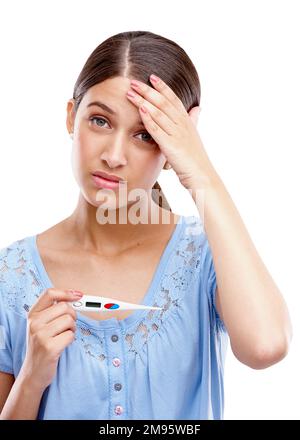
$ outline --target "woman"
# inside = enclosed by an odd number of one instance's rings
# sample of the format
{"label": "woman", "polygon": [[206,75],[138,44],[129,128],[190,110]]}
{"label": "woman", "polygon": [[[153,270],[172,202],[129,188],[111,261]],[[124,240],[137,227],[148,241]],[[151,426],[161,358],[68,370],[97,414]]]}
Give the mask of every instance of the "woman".
{"label": "woman", "polygon": [[[14,242],[1,250],[1,305],[0,322],[3,332],[3,346],[0,352],[0,400],[3,419],[222,419],[224,405],[223,382],[224,361],[229,336],[232,351],[239,360],[252,368],[265,368],[281,360],[287,353],[292,331],[287,308],[283,298],[260,258],[221,179],[207,156],[196,128],[200,99],[200,83],[195,67],[183,49],[170,40],[150,32],[134,31],[114,35],[98,46],[87,60],[75,84],[73,96],[67,103],[67,128],[73,140],[72,166],[80,191],[77,207],[70,216],[43,232]],[[173,167],[183,187],[190,190],[201,217],[175,215],[170,209],[164,195],[154,193],[159,187],[156,180],[162,170]],[[84,293],[158,307],[162,310],[150,310],[95,312],[75,312],[70,303],[81,298]],[[101,173],[112,179],[118,183],[107,182],[99,177]]]}

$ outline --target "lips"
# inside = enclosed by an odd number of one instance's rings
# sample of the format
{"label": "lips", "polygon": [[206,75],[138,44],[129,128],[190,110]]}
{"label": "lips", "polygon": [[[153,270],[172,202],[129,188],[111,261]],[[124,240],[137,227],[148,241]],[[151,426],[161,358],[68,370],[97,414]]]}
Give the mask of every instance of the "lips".
{"label": "lips", "polygon": [[102,171],[94,171],[96,172],[92,173],[95,177],[96,176],[100,177],[109,181],[116,182],[122,182],[124,181],[121,177],[114,175],[106,173]]}
{"label": "lips", "polygon": [[103,188],[109,189],[116,190],[122,185],[122,183],[118,181],[115,181],[109,180],[99,176],[100,175],[93,175],[92,173],[92,178],[94,183],[96,187],[100,189]]}

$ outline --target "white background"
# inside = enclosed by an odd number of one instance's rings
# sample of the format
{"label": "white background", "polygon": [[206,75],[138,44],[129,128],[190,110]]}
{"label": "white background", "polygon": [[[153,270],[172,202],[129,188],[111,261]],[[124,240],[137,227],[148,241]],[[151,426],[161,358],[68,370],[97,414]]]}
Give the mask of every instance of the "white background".
{"label": "white background", "polygon": [[[202,89],[201,110],[198,128],[207,153],[230,193],[262,258],[287,301],[294,325],[294,337],[289,354],[283,361],[265,370],[253,370],[236,360],[229,349],[225,367],[225,419],[300,419],[299,397],[300,392],[299,317],[299,204],[300,94],[299,77],[300,5],[298,1],[285,0],[279,1],[173,1],[78,1],[42,2],[29,0],[0,3],[1,81],[1,132],[0,161],[1,209],[0,247],[25,236],[41,232],[69,215],[75,207],[79,190],[72,174],[70,161],[71,143],[65,124],[67,100],[71,97],[74,84],[85,61],[94,48],[111,35],[127,30],[148,30],[174,40],[187,52],[198,70]],[[195,206],[172,171],[162,171],[159,180],[173,209],[178,213],[195,214]]]}

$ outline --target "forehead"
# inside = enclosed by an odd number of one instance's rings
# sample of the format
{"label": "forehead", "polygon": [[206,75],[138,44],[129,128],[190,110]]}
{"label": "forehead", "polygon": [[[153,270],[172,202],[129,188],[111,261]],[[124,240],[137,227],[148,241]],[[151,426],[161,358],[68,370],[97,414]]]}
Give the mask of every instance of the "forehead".
{"label": "forehead", "polygon": [[101,91],[108,90],[106,91],[116,89],[125,91],[130,85],[131,78],[124,77],[120,76],[112,78],[109,78],[91,87],[89,90],[92,91],[92,89],[96,90],[103,90]]}
{"label": "forehead", "polygon": [[117,115],[120,111],[124,112],[124,106],[138,110],[128,99],[126,96],[127,91],[130,89],[130,78],[117,77],[115,78],[110,78],[89,88],[85,94],[81,102],[82,106],[87,107],[91,102],[95,101],[99,101],[104,103],[112,109]]}

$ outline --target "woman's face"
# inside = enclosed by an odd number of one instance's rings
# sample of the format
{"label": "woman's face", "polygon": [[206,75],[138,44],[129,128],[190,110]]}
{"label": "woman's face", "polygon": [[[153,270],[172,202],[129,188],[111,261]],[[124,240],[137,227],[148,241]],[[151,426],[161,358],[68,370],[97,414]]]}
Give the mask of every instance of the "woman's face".
{"label": "woman's face", "polygon": [[[100,191],[110,193],[107,189],[97,187],[92,176],[95,171],[101,171],[118,176],[127,182],[127,195],[133,189],[139,188],[145,190],[149,193],[166,161],[166,158],[145,128],[143,124],[137,107],[128,100],[126,93],[130,88],[130,79],[122,77],[114,77],[95,85],[88,90],[82,99],[75,116],[72,112],[74,105],[74,99],[69,100],[67,106],[67,125],[68,131],[73,133],[72,165],[75,178],[86,200],[94,206],[100,206],[95,195]],[[114,189],[115,201],[119,203],[118,189]],[[113,203],[113,198],[108,194],[105,204]],[[107,108],[91,103],[96,101],[104,103]]]}

